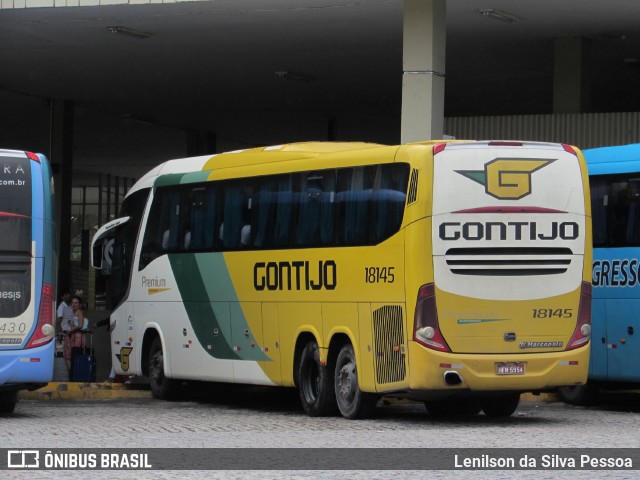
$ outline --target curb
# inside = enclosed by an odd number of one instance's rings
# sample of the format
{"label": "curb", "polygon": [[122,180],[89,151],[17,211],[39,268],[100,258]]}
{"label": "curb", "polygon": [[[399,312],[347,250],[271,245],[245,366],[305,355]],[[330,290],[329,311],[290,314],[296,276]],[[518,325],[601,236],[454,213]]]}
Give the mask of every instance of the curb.
{"label": "curb", "polygon": [[151,398],[151,393],[147,385],[129,384],[95,383],[65,382],[51,382],[47,385],[37,390],[31,391],[19,391],[19,398],[27,400],[66,400],[71,399],[94,400],[126,398]]}
{"label": "curb", "polygon": [[[94,383],[68,382],[51,382],[46,386],[34,391],[19,391],[19,398],[26,400],[66,400],[70,399],[93,400],[111,399],[132,398],[152,398],[148,385],[142,384]],[[521,395],[521,402],[529,402],[550,403],[559,401],[558,395],[554,393],[541,393],[539,394],[525,393]],[[392,400],[392,403],[399,402],[398,400]]]}

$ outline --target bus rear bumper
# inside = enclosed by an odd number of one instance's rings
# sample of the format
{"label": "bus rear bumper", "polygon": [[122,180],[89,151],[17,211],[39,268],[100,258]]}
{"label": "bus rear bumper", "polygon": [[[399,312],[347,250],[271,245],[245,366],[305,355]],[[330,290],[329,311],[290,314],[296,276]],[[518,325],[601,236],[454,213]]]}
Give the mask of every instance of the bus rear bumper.
{"label": "bus rear bumper", "polygon": [[[455,390],[464,389],[478,392],[487,391],[508,391],[531,392],[550,390],[557,387],[577,385],[586,383],[589,363],[589,346],[569,351],[529,354],[454,354],[429,351],[418,345],[414,345],[411,354],[410,390]],[[503,373],[498,374],[499,368]]]}
{"label": "bus rear bumper", "polygon": [[10,350],[0,351],[0,390],[5,386],[13,385],[12,390],[18,389],[13,387],[17,384],[25,384],[23,388],[28,389],[30,383],[35,385],[46,383],[51,381],[53,376],[54,358],[54,342],[50,342],[49,344],[36,348],[24,350]]}

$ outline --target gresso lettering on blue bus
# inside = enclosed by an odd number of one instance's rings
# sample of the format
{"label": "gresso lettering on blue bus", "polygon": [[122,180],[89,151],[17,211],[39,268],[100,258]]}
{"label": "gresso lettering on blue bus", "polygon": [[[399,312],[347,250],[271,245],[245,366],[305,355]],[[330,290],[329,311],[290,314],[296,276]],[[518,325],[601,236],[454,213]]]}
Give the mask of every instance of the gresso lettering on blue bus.
{"label": "gresso lettering on blue bus", "polygon": [[632,287],[640,284],[640,262],[636,259],[610,259],[606,260],[597,260],[593,262],[593,272],[592,281],[594,287],[606,286],[613,287]]}

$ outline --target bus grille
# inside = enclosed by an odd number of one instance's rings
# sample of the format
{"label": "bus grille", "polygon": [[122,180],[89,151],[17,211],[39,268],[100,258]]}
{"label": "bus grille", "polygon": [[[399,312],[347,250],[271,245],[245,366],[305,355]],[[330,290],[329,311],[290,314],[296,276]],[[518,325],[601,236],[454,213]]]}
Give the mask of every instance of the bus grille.
{"label": "bus grille", "polygon": [[402,381],[406,377],[405,354],[405,349],[402,308],[399,306],[383,306],[373,312],[374,339],[376,378],[377,384],[384,384]]}
{"label": "bus grille", "polygon": [[561,274],[566,272],[571,262],[572,251],[568,248],[544,247],[507,247],[503,248],[489,247],[487,248],[454,248],[447,250],[445,257],[446,263],[452,273],[462,275],[493,276],[521,276]]}

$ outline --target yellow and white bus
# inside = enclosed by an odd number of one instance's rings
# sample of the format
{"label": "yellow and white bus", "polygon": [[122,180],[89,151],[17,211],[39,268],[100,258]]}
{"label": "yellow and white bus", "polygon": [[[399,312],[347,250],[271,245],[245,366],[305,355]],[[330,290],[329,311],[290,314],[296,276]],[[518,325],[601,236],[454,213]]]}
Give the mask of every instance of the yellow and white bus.
{"label": "yellow and white bus", "polygon": [[588,369],[590,332],[591,226],[587,174],[581,151],[559,143],[485,142],[428,142],[395,146],[360,143],[298,143],[169,161],[153,169],[134,185],[123,202],[121,217],[103,226],[93,239],[93,264],[99,269],[108,244],[113,365],[118,373],[149,376],[154,397],[167,398],[182,379],[298,387],[304,410],[312,417],[339,413],[350,419],[370,415],[380,395],[423,401],[432,414],[485,412],[489,416],[510,416],[517,408],[520,393],[585,383]]}

